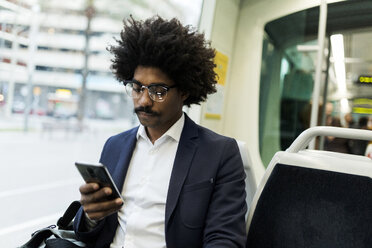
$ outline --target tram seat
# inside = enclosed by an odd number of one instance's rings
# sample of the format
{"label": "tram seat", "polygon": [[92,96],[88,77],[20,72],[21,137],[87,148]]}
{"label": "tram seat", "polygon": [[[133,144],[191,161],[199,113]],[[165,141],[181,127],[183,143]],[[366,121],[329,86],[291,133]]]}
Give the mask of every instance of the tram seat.
{"label": "tram seat", "polygon": [[245,182],[246,192],[246,202],[248,207],[249,207],[252,201],[254,195],[256,191],[256,183],[255,178],[253,173],[252,164],[248,149],[245,142],[241,141],[237,141],[239,149],[242,159],[245,172],[246,176]]}
{"label": "tram seat", "polygon": [[248,215],[247,228],[248,233],[246,247],[251,248],[346,248],[372,248],[372,160],[368,157],[332,152],[305,149],[311,139],[320,135],[326,135],[345,138],[372,140],[372,131],[330,127],[315,127],[307,130],[301,134],[285,152],[277,152],[272,159],[256,192]]}

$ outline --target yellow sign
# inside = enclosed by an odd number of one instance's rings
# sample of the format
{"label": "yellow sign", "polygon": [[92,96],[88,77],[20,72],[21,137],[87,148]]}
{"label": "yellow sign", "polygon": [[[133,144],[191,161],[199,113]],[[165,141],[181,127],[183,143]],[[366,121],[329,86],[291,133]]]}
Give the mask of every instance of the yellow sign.
{"label": "yellow sign", "polygon": [[372,83],[372,77],[370,76],[360,76],[359,79],[359,83],[366,84]]}
{"label": "yellow sign", "polygon": [[363,114],[372,114],[372,110],[371,108],[355,107],[354,106],[353,111],[354,113]]}
{"label": "yellow sign", "polygon": [[217,92],[209,96],[206,105],[206,109],[205,118],[209,119],[220,120],[222,117],[223,108],[224,104],[224,96],[225,86],[227,71],[228,61],[228,57],[220,52],[216,51],[216,55],[214,59],[214,64],[215,62],[216,66],[214,70],[217,75],[217,84],[216,86]]}
{"label": "yellow sign", "polygon": [[221,119],[221,114],[218,114],[206,113],[205,116],[207,119],[217,119],[217,120]]}
{"label": "yellow sign", "polygon": [[214,61],[214,63],[216,64],[216,68],[215,66],[214,70],[218,76],[217,81],[217,83],[221,85],[225,85],[226,77],[227,74],[228,58],[227,56],[217,51],[216,50],[216,55]]}
{"label": "yellow sign", "polygon": [[57,97],[64,98],[70,98],[72,96],[72,92],[70,90],[66,89],[57,89],[55,93]]}
{"label": "yellow sign", "polygon": [[372,105],[372,99],[364,98],[358,98],[353,100],[353,105]]}

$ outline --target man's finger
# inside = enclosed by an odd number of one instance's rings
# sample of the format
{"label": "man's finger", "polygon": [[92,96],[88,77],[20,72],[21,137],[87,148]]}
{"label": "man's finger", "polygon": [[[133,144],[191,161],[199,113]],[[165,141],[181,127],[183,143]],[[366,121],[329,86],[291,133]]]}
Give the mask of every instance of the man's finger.
{"label": "man's finger", "polygon": [[81,194],[87,194],[97,191],[99,189],[99,185],[96,183],[88,183],[81,185],[79,189],[79,190]]}
{"label": "man's finger", "polygon": [[83,207],[84,211],[86,212],[90,219],[95,220],[99,220],[119,210],[123,204],[123,201],[119,198],[113,200],[104,202],[88,204]]}
{"label": "man's finger", "polygon": [[95,203],[86,204],[83,208],[86,213],[101,212],[107,211],[111,209],[116,209],[121,207],[123,203],[121,199],[120,198],[116,198],[116,199],[108,201],[101,202]]}
{"label": "man's finger", "polygon": [[92,193],[86,194],[81,194],[81,199],[80,201],[82,205],[88,204],[91,203],[102,202],[107,201],[107,196],[109,196],[113,193],[112,192],[111,188],[107,187],[106,187],[99,189],[99,190]]}
{"label": "man's finger", "polygon": [[87,213],[88,217],[92,220],[98,221],[103,219],[108,216],[114,213],[120,209],[116,209],[118,210],[110,210],[103,212],[97,212],[91,213]]}

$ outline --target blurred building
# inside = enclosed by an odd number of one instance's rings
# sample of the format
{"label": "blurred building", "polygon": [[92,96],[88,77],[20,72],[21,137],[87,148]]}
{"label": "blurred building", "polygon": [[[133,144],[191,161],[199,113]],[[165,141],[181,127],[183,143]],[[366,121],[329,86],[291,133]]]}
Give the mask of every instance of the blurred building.
{"label": "blurred building", "polygon": [[[131,14],[138,18],[144,18],[158,13],[166,18],[177,17],[184,22],[197,26],[201,9],[202,1],[192,1],[193,3],[172,0],[160,1],[138,0],[118,1],[98,0],[94,1],[78,0],[46,0],[10,1],[0,0],[0,115],[9,115],[13,113],[23,113],[29,106],[31,114],[48,115],[58,117],[69,117],[78,115],[79,103],[82,98],[82,92],[85,97],[84,112],[85,117],[109,119],[118,118],[132,118],[132,101],[123,93],[124,88],[115,79],[110,70],[110,62],[111,56],[106,49],[109,45],[115,43],[114,37],[117,37],[122,27],[122,20]],[[32,97],[27,98],[28,92],[32,92]],[[86,87],[82,84],[86,81]]]}

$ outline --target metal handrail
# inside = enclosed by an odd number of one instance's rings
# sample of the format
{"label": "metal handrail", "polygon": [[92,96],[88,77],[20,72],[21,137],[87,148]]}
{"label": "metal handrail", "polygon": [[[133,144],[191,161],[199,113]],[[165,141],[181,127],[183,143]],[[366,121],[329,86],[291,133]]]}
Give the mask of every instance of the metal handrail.
{"label": "metal handrail", "polygon": [[295,153],[306,148],[313,139],[318,136],[332,136],[342,138],[352,139],[365,140],[372,140],[372,131],[359,129],[349,128],[334,127],[324,126],[317,126],[308,129],[304,131],[300,134],[286,151],[288,152]]}

